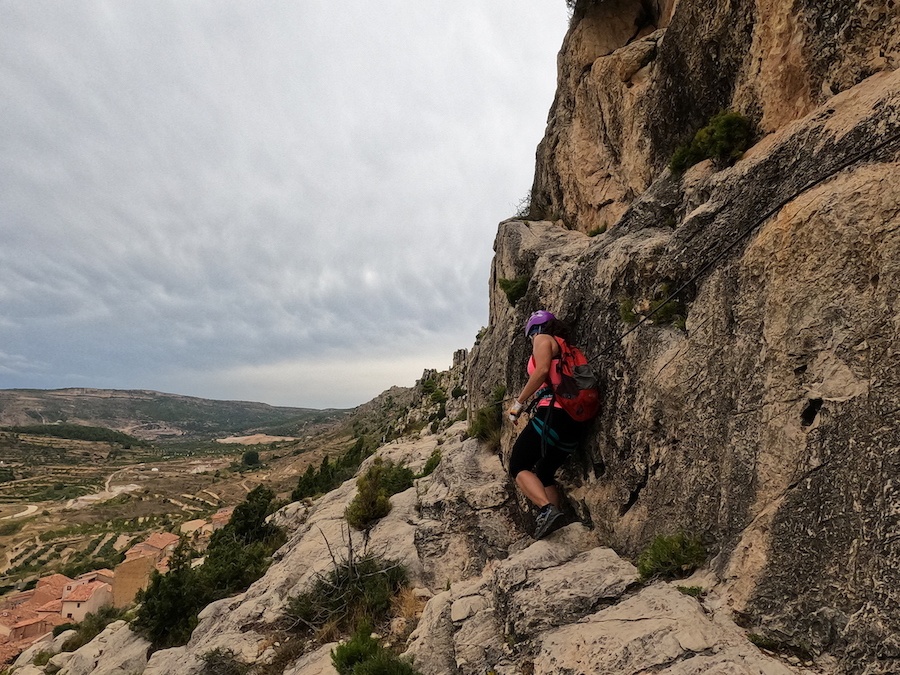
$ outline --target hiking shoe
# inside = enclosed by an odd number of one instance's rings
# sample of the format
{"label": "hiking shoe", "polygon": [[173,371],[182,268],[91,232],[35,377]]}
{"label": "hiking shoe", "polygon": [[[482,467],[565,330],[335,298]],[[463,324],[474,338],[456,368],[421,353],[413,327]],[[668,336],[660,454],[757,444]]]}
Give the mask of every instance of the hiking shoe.
{"label": "hiking shoe", "polygon": [[537,540],[541,539],[549,533],[555,522],[564,515],[554,504],[549,504],[540,510],[536,519],[536,525],[533,537]]}

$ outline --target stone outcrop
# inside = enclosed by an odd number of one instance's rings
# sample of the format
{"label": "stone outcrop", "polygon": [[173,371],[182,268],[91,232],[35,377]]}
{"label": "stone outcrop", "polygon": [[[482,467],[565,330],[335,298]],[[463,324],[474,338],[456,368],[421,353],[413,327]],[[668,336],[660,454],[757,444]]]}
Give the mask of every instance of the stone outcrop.
{"label": "stone outcrop", "polygon": [[[48,672],[58,675],[129,675],[142,672],[147,663],[149,643],[131,631],[125,621],[120,620],[112,623],[93,640],[73,652],[61,652],[64,642],[74,635],[74,631],[66,631],[56,638],[36,645],[22,654],[14,663],[10,671],[16,675],[43,675]],[[39,653],[52,654],[46,666],[34,666],[34,659]]]}
{"label": "stone outcrop", "polygon": [[538,149],[530,216],[563,222],[583,232],[613,225],[658,176],[679,144],[685,142],[719,110],[734,109],[752,118],[761,135],[775,131],[825,105],[828,99],[878,72],[894,70],[900,65],[900,14],[894,0],[801,0],[790,4],[776,0],[738,0],[730,2],[619,0],[580,0],[559,57],[558,90],[548,118],[547,134]]}
{"label": "stone outcrop", "polygon": [[[550,308],[574,324],[575,340],[595,360],[605,400],[604,411],[589,431],[585,451],[564,479],[571,507],[617,551],[633,557],[657,534],[689,529],[705,537],[722,592],[741,622],[777,643],[839,660],[839,672],[889,673],[900,669],[897,520],[900,429],[894,418],[900,406],[898,295],[900,286],[900,195],[895,186],[900,160],[900,72],[874,73],[757,142],[734,166],[723,169],[705,161],[678,178],[664,169],[633,199],[608,233],[589,238],[551,222],[509,221],[501,224],[495,244],[490,326],[470,357],[471,405],[482,406],[497,383],[514,392],[523,385],[528,346],[520,328],[533,309]],[[676,308],[686,322],[648,321],[621,338],[656,302],[686,283]],[[520,275],[532,277],[526,295],[513,307],[494,281]]]}
{"label": "stone outcrop", "polygon": [[[651,668],[661,673],[719,672],[784,675],[807,672],[802,666],[790,666],[756,648],[728,618],[663,582],[641,587],[634,566],[600,543],[598,533],[576,522],[535,543],[518,524],[522,518],[510,493],[510,483],[498,457],[474,439],[465,439],[461,423],[443,433],[384,445],[375,455],[418,469],[438,447],[443,458],[435,471],[392,499],[392,511],[372,529],[367,543],[359,532],[349,530],[341,515],[356,491],[352,480],[304,508],[286,507],[280,520],[294,531],[267,574],[244,593],[208,606],[187,646],[156,652],[146,661],[147,644],[118,621],[76,653],[55,655],[50,663],[69,675],[142,673],[146,675],[198,675],[205,671],[204,655],[217,650],[248,666],[272,661],[285,634],[281,625],[289,598],[306,588],[351,546],[403,563],[418,596],[427,600],[415,630],[389,635],[423,675],[549,674],[602,672],[639,673]],[[282,670],[287,675],[334,675],[330,654],[335,643],[309,647]],[[12,672],[18,675],[45,673],[22,657]]]}

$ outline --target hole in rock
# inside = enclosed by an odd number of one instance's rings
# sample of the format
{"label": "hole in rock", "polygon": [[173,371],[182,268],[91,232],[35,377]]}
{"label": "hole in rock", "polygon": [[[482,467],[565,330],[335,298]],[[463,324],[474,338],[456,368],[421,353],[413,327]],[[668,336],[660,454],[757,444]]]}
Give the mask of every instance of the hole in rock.
{"label": "hole in rock", "polygon": [[811,426],[823,405],[823,399],[819,398],[810,399],[801,414],[801,425],[805,427]]}

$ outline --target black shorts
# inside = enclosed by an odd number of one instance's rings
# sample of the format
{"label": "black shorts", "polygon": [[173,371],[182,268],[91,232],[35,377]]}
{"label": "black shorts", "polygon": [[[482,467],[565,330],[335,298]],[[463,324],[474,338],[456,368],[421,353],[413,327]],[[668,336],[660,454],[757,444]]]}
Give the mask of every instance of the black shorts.
{"label": "black shorts", "polygon": [[534,472],[545,487],[556,485],[555,473],[575,451],[584,425],[575,421],[563,409],[547,406],[537,408],[534,416],[515,442],[510,456],[509,467],[510,474],[514,479],[521,470],[528,470]]}

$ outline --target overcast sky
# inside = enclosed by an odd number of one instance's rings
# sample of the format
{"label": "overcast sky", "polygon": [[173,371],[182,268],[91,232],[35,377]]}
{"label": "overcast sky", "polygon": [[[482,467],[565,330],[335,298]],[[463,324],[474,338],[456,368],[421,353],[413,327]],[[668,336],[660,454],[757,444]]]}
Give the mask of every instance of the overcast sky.
{"label": "overcast sky", "polygon": [[564,0],[269,0],[262,2],[223,0],[0,0],[0,388],[89,387],[154,390],[220,399],[236,399],[309,407],[353,407],[393,385],[411,386],[425,368],[447,369],[456,348],[470,347],[479,328],[486,324],[489,269],[497,223],[511,215],[531,187],[535,153],[555,91],[556,57],[567,26]]}

